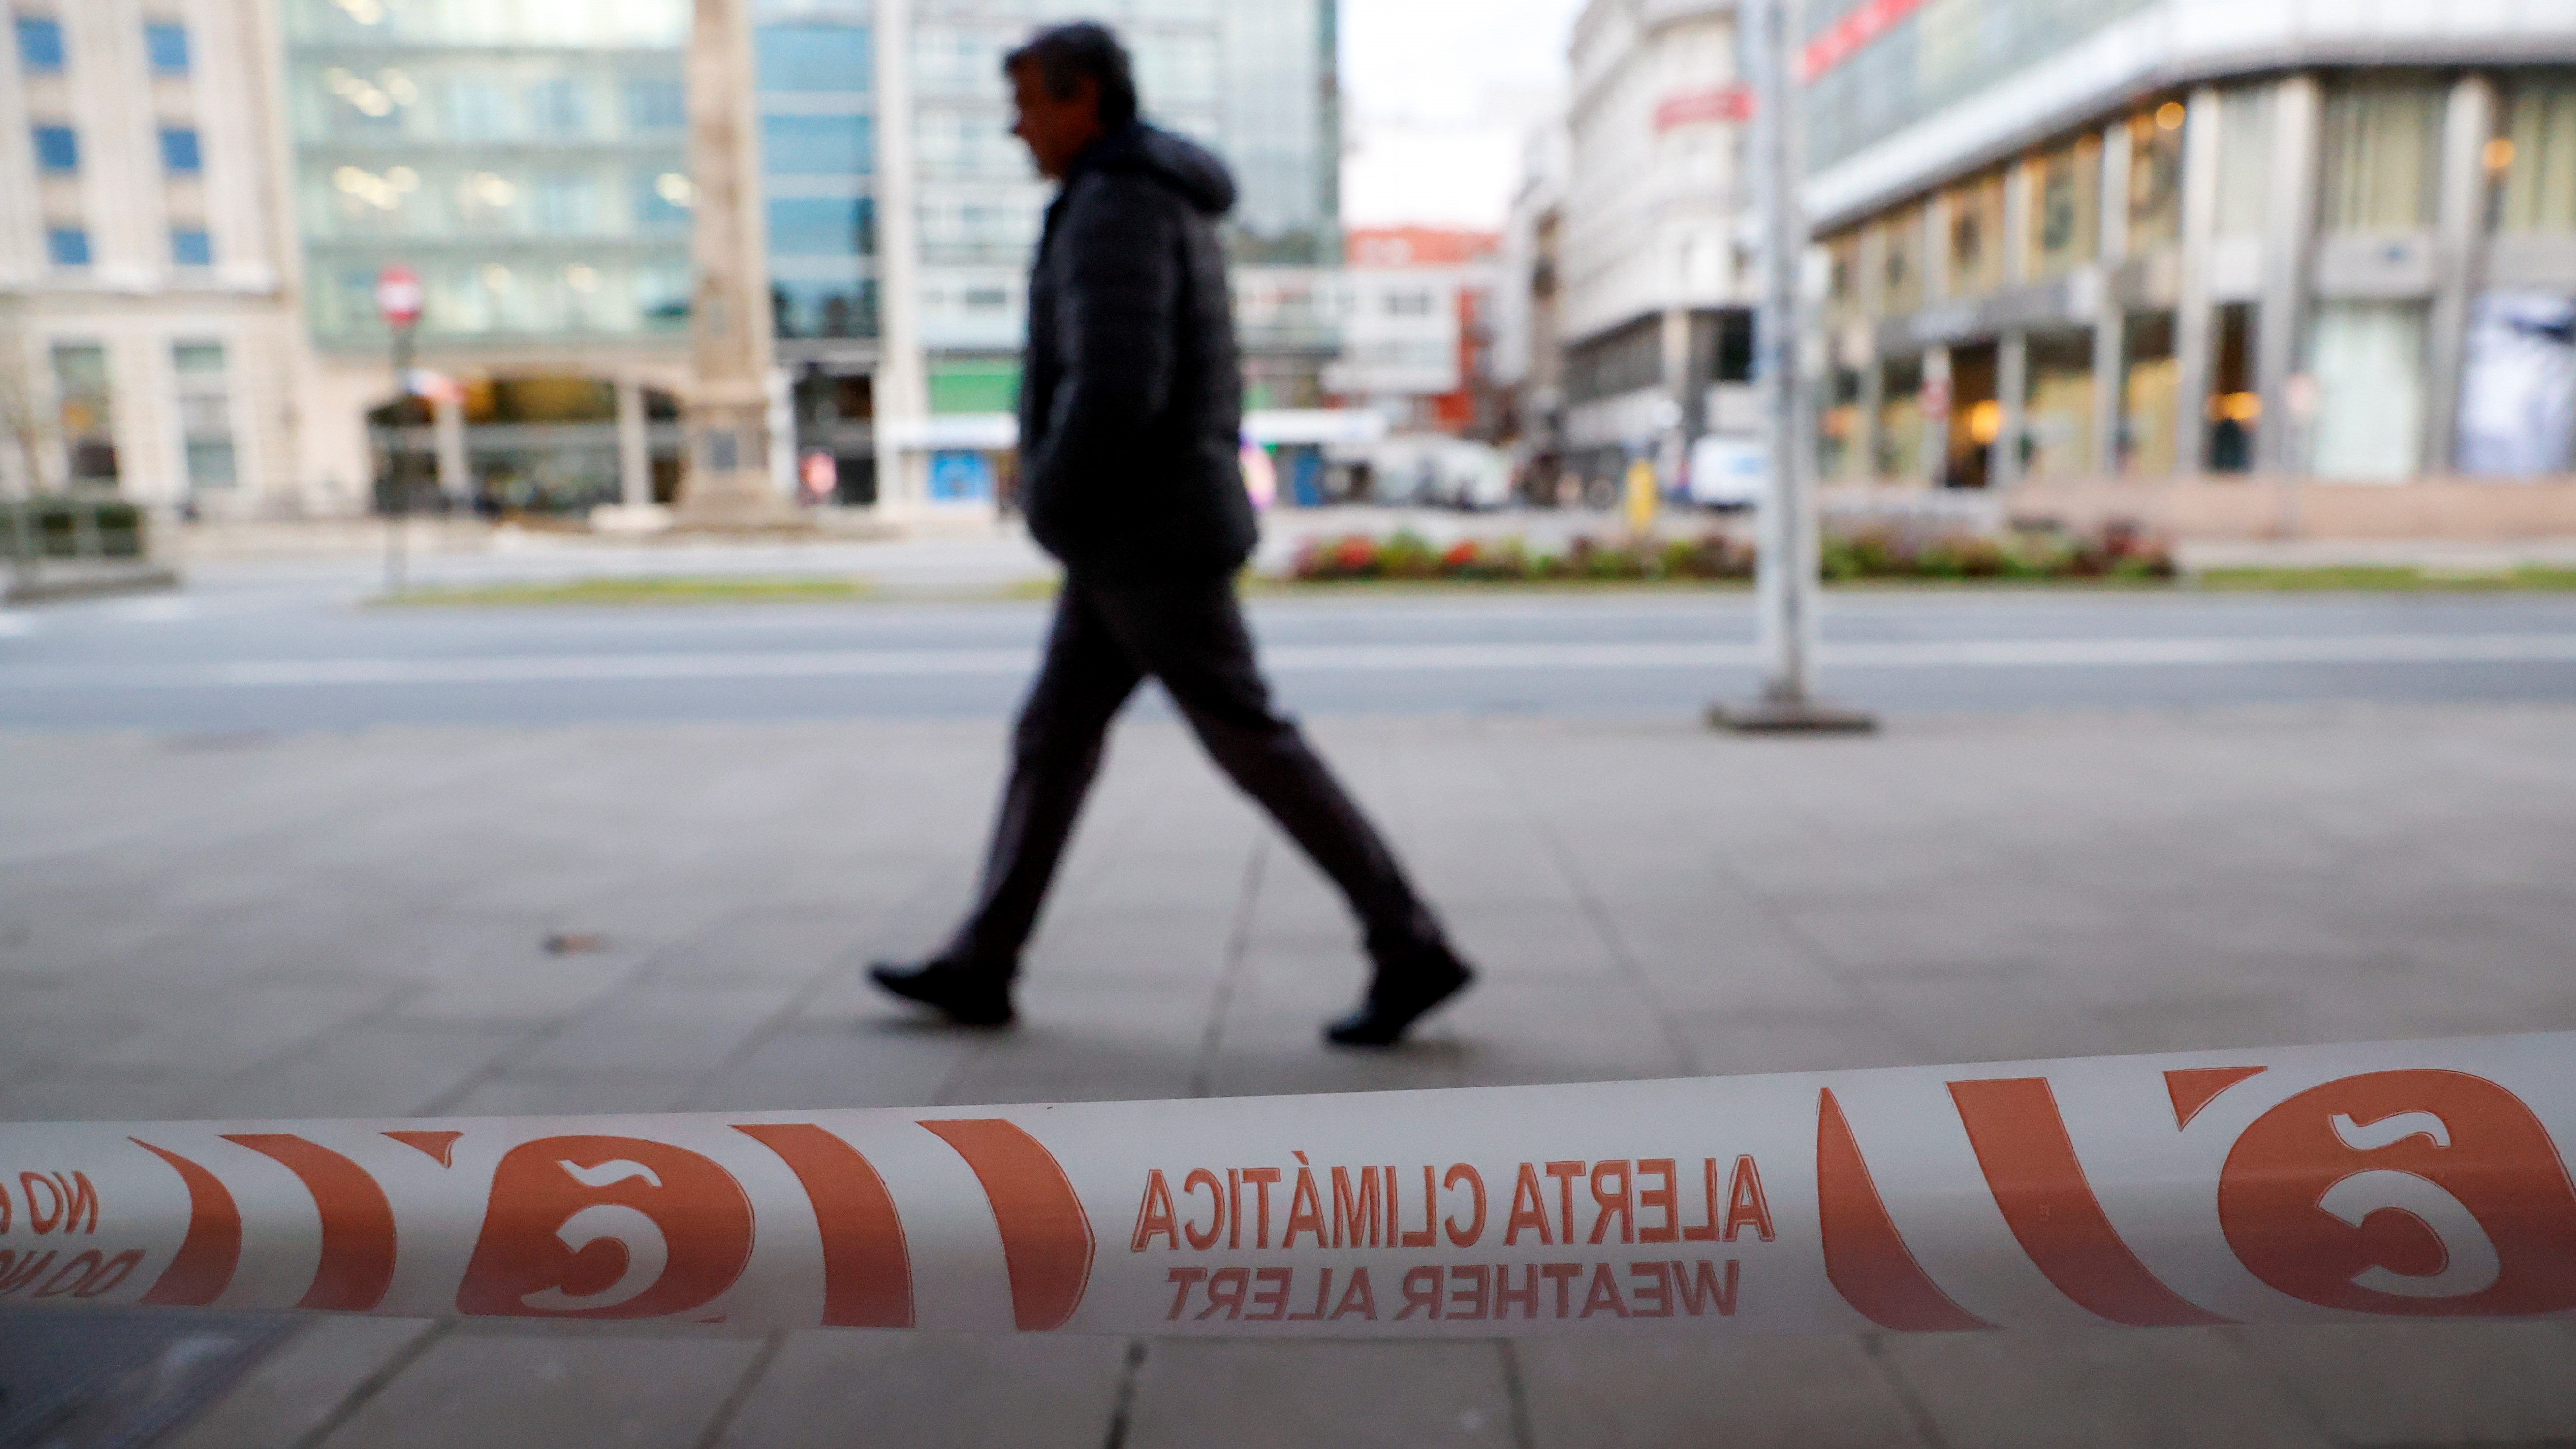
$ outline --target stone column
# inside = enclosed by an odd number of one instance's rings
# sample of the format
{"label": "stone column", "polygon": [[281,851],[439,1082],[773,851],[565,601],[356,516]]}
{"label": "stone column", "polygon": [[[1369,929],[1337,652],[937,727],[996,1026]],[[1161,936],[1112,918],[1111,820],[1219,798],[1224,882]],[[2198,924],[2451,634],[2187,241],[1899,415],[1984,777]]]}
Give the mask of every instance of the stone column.
{"label": "stone column", "polygon": [[2293,380],[2299,373],[2319,191],[2321,88],[2314,74],[2299,74],[2281,80],[2274,91],[2270,198],[2265,229],[2257,349],[2257,371],[2263,418],[2257,437],[2257,467],[2287,476],[2305,471],[2304,421],[2292,415]]}
{"label": "stone column", "polygon": [[2175,454],[2178,472],[2195,475],[2207,469],[2208,408],[2214,350],[2214,318],[2210,287],[2222,151],[2223,108],[2217,88],[2204,86],[2190,95],[2184,140],[2181,238],[2174,337],[2178,367]]}
{"label": "stone column", "polygon": [[[1998,338],[1997,400],[2002,417],[1989,468],[1989,487],[2006,489],[2021,482],[2028,395],[2028,336],[2026,328],[2016,326],[2003,330]],[[2031,198],[2029,165],[2017,162],[2005,170],[2004,236],[2000,240],[2003,247],[2005,286],[2008,291],[2027,285],[2030,275],[2028,240]]]}
{"label": "stone column", "polygon": [[2485,75],[2466,75],[2455,81],[2448,99],[2440,158],[2438,281],[2429,317],[2426,386],[2427,408],[2422,471],[2434,474],[2450,472],[2455,462],[2460,389],[2472,301],[2481,279],[2487,202],[2491,183],[2483,155],[2495,128],[2495,93],[2492,81]]}
{"label": "stone column", "polygon": [[2116,477],[2121,472],[2119,442],[2125,411],[2127,297],[2118,282],[2127,257],[2131,155],[2126,122],[2114,119],[2103,133],[2098,267],[2104,283],[2098,290],[2093,348],[2095,447],[2092,469],[2103,478]]}
{"label": "stone column", "polygon": [[649,421],[644,390],[639,380],[630,375],[620,377],[616,385],[618,449],[622,507],[639,513],[653,505]]}
{"label": "stone column", "polygon": [[1879,326],[1885,317],[1885,233],[1875,225],[1863,233],[1855,258],[1854,291],[1858,323],[1851,328],[1856,346],[1851,359],[1860,372],[1858,425],[1851,443],[1853,461],[1846,480],[1867,484],[1877,482],[1880,412],[1884,402],[1884,361],[1878,347]]}
{"label": "stone column", "polygon": [[765,295],[757,133],[753,108],[749,0],[694,0],[694,23],[687,71],[691,178],[696,190],[693,230],[694,286],[691,335],[695,382],[684,408],[685,449],[678,521],[684,528],[770,528],[792,523],[796,515],[771,486],[767,378],[773,366],[772,322]]}

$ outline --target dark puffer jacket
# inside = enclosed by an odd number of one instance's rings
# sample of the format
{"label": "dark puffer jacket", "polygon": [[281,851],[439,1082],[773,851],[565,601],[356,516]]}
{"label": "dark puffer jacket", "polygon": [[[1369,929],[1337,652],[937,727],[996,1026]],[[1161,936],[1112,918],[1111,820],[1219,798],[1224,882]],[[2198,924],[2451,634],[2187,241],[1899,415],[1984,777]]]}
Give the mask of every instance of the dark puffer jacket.
{"label": "dark puffer jacket", "polygon": [[1257,542],[1257,528],[1239,469],[1242,385],[1230,308],[1226,257],[1216,224],[1236,201],[1236,186],[1221,160],[1199,146],[1139,122],[1097,141],[1076,160],[1048,213],[1030,285],[1028,342],[1020,405],[1022,497],[1034,538],[1074,573],[1111,582],[1214,577],[1239,569]]}

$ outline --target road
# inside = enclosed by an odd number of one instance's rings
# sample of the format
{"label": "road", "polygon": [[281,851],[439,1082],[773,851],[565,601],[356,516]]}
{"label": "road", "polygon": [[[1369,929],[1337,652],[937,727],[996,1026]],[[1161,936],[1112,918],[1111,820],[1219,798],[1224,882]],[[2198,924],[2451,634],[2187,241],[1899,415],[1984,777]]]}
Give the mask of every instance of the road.
{"label": "road", "polygon": [[[607,722],[996,717],[1014,707],[1043,637],[1048,607],[1038,602],[493,608],[372,606],[347,572],[203,572],[186,593],[0,612],[0,729],[297,732],[405,724],[517,726]],[[1826,617],[1825,680],[1830,695],[1894,715],[2360,702],[2576,701],[2576,598],[2549,596],[2289,596],[1895,591],[1832,595]],[[1693,713],[1711,699],[1748,696],[1757,681],[1753,603],[1743,592],[1571,594],[1516,593],[1269,596],[1252,606],[1260,643],[1290,705],[1309,714],[1656,716]]]}

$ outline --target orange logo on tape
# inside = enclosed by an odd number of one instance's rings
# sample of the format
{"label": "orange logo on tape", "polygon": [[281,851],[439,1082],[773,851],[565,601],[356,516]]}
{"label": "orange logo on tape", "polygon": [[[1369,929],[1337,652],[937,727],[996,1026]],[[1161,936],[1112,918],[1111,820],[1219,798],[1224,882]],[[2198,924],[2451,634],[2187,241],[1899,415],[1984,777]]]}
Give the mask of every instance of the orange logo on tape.
{"label": "orange logo on tape", "polygon": [[2543,1314],[2576,1308],[2576,1190],[2545,1127],[2519,1098],[2488,1079],[2444,1070],[2404,1070],[2341,1079],[2301,1092],[2263,1114],[2239,1138],[2225,1162],[2218,1197],[2220,1219],[2230,1245],[2247,1268],[2275,1289],[2314,1304],[2377,1314],[2423,1316]]}
{"label": "orange logo on tape", "polygon": [[634,1319],[685,1313],[717,1298],[740,1277],[750,1258],[754,1228],[752,1206],[732,1175],[699,1153],[658,1142],[628,1137],[564,1136],[526,1142],[505,1153],[496,1170],[486,1215],[456,1301],[464,1315]]}

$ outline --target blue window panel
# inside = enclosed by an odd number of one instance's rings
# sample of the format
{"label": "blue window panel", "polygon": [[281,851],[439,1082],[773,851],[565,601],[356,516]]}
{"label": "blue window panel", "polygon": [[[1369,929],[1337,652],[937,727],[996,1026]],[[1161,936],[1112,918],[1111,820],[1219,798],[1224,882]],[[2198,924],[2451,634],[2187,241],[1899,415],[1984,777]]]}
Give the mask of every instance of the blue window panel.
{"label": "blue window panel", "polygon": [[838,339],[875,337],[878,331],[878,302],[876,284],[866,279],[832,282],[781,280],[771,284],[776,335],[789,339]]}
{"label": "blue window panel", "polygon": [[184,75],[191,69],[189,36],[185,26],[177,23],[153,23],[146,26],[147,53],[152,70],[163,75]]}
{"label": "blue window panel", "polygon": [[165,128],[160,131],[160,142],[164,168],[170,174],[189,175],[201,173],[203,168],[199,134],[194,128]]}
{"label": "blue window panel", "polygon": [[785,92],[860,92],[873,90],[871,32],[864,26],[824,24],[777,24],[760,27],[756,35],[758,90]]}
{"label": "blue window panel", "polygon": [[771,201],[768,208],[769,254],[782,257],[861,257],[875,254],[873,201],[866,198],[792,199]]}
{"label": "blue window panel", "polygon": [[83,267],[91,264],[91,249],[88,233],[82,228],[55,228],[48,232],[48,255],[53,265],[67,267]]}
{"label": "blue window panel", "polygon": [[669,232],[686,229],[690,225],[691,212],[689,207],[671,200],[662,187],[662,177],[646,176],[639,179],[636,189],[636,216],[638,225],[648,230]]}
{"label": "blue window panel", "polygon": [[626,90],[629,129],[641,133],[671,132],[684,129],[687,123],[686,94],[684,84],[676,80],[644,79],[629,82]]}
{"label": "blue window panel", "polygon": [[210,267],[213,263],[213,245],[210,233],[204,229],[183,228],[173,230],[171,238],[173,263],[185,267]]}
{"label": "blue window panel", "polygon": [[783,116],[771,115],[761,119],[765,170],[773,176],[844,176],[869,174],[873,164],[873,126],[869,116]]}
{"label": "blue window panel", "polygon": [[15,22],[18,48],[25,70],[37,73],[55,73],[66,69],[66,53],[63,32],[59,22],[50,18],[20,17]]}
{"label": "blue window panel", "polygon": [[39,126],[33,131],[39,167],[49,172],[70,172],[79,169],[79,148],[77,136],[72,128],[61,126]]}

